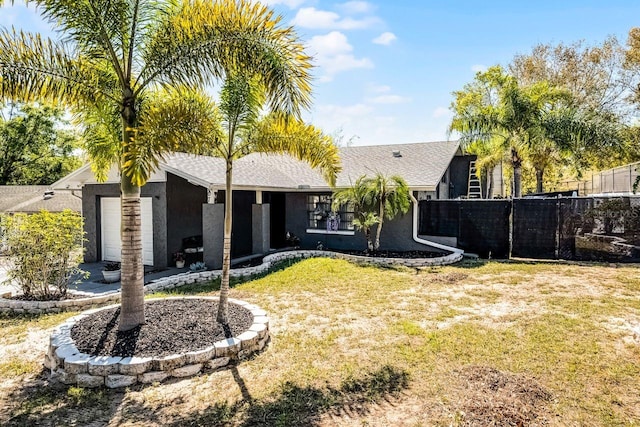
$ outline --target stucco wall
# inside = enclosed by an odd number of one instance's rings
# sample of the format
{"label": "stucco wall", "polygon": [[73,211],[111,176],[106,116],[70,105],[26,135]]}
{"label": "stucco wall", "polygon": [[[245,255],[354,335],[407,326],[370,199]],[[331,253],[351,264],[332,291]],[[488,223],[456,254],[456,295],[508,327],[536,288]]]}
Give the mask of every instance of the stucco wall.
{"label": "stucco wall", "polygon": [[[82,190],[82,196],[85,238],[86,236],[84,262],[101,262],[101,248],[100,197],[120,197],[120,188],[118,184],[86,184]],[[141,188],[141,197],[152,197],[153,221],[153,239],[154,267],[167,267],[167,212],[165,195],[166,187],[165,183],[154,183],[147,184]]]}
{"label": "stucco wall", "polygon": [[[365,250],[367,246],[364,234],[357,231],[352,235],[321,234],[307,233],[306,193],[286,193],[286,218],[287,230],[293,233],[300,238],[300,246],[304,249],[315,249],[319,242],[327,249],[354,250]],[[415,250],[430,251],[429,247],[418,243],[413,240],[412,233],[413,222],[412,215],[413,204],[407,214],[398,216],[392,221],[384,221],[381,237],[381,249],[402,251]]]}
{"label": "stucco wall", "polygon": [[203,231],[202,224],[203,204],[207,202],[207,189],[203,187],[191,184],[186,180],[171,174],[167,174],[167,244],[168,252],[166,256],[169,264],[173,264],[172,254],[182,248],[182,239],[189,237],[202,235]]}

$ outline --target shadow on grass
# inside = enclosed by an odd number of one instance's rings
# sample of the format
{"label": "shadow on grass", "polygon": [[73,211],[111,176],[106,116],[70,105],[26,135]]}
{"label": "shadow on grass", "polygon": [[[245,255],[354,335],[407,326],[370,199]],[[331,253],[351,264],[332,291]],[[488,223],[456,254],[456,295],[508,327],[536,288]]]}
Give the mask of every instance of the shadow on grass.
{"label": "shadow on grass", "polygon": [[179,418],[167,419],[166,414],[162,415],[144,408],[133,408],[127,404],[130,413],[140,414],[140,418],[132,421],[143,421],[149,424],[176,427],[191,426],[313,426],[318,424],[322,415],[329,413],[341,414],[345,413],[363,415],[369,412],[371,404],[386,400],[407,388],[409,383],[409,373],[387,364],[376,371],[366,373],[360,377],[347,379],[337,388],[328,387],[324,388],[302,386],[288,382],[282,385],[279,391],[263,399],[254,399],[249,393],[244,381],[240,376],[236,368],[231,368],[232,374],[242,393],[243,398],[233,403],[219,402],[197,412],[181,414]]}
{"label": "shadow on grass", "polygon": [[22,383],[7,396],[2,409],[0,409],[0,426],[46,426],[85,425],[93,423],[97,425],[105,425],[113,416],[113,412],[121,403],[125,395],[123,391],[104,389],[86,389],[54,383],[48,380],[48,370],[44,369],[33,378]]}
{"label": "shadow on grass", "polygon": [[[408,387],[409,375],[406,371],[387,365],[373,372],[367,372],[360,376],[347,378],[337,388],[325,387],[302,386],[289,382],[282,385],[279,391],[263,399],[254,399],[235,365],[230,370],[242,394],[242,398],[235,402],[217,402],[201,410],[175,416],[147,407],[143,401],[136,399],[127,399],[126,405],[121,406],[129,390],[85,389],[49,383],[45,369],[32,380],[23,383],[7,397],[9,403],[0,412],[0,424],[7,426],[105,425],[113,421],[178,427],[183,426],[227,426],[231,425],[248,426],[317,426],[322,414],[335,414],[364,415],[368,413],[371,405],[389,399]],[[170,407],[182,402],[163,402],[161,407]]]}

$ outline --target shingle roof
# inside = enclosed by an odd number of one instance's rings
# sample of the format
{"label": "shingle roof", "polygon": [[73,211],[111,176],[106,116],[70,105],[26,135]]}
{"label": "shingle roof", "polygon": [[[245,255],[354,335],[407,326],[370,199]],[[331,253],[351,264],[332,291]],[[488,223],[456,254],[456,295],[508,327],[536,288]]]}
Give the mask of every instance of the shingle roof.
{"label": "shingle roof", "polygon": [[[443,141],[419,143],[370,146],[342,147],[340,151],[343,169],[337,179],[336,187],[345,187],[350,185],[363,175],[372,175],[378,172],[388,175],[399,175],[405,179],[410,188],[434,191],[459,147],[458,141]],[[319,171],[313,169],[306,163],[285,155],[253,153],[234,161],[233,182],[235,187],[274,189],[284,190],[305,188],[324,190],[329,188]],[[201,186],[223,188],[225,184],[225,161],[221,158],[180,153],[167,154],[160,164],[160,171],[170,172]],[[90,166],[86,165],[54,184],[55,189],[79,188],[86,182],[95,182]],[[400,156],[394,156],[394,152],[398,152]]]}
{"label": "shingle roof", "polygon": [[[435,142],[370,146],[344,147],[340,149],[343,169],[337,180],[337,187],[347,187],[362,175],[372,175],[378,172],[388,175],[401,175],[412,188],[435,188],[449,165],[459,146],[457,141]],[[307,164],[285,155],[254,153],[234,161],[233,180],[235,187],[253,187],[294,189],[304,187],[320,189],[329,188],[319,171],[314,170]],[[178,153],[171,153],[161,165],[168,166],[167,170],[178,174],[186,178],[195,178],[202,186],[223,186],[225,177],[225,161],[219,158]]]}
{"label": "shingle roof", "polygon": [[19,212],[31,213],[38,212],[43,209],[53,212],[59,212],[65,209],[69,209],[80,212],[82,203],[80,198],[67,191],[56,191],[51,198],[44,199],[44,192],[50,188],[46,186],[9,185],[0,186],[0,211],[13,213]]}

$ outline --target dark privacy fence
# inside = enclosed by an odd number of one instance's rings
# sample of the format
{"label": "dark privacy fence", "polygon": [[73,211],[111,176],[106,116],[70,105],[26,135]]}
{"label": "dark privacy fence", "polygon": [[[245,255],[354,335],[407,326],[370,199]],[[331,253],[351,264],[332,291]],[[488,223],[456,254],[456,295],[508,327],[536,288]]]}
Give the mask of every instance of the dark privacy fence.
{"label": "dark privacy fence", "polygon": [[590,260],[631,262],[640,262],[640,198],[632,197],[601,198],[597,197],[499,200],[440,200],[420,202],[420,222],[419,233],[423,235],[456,237],[460,248],[478,254],[483,257],[506,258],[510,256],[543,259]]}

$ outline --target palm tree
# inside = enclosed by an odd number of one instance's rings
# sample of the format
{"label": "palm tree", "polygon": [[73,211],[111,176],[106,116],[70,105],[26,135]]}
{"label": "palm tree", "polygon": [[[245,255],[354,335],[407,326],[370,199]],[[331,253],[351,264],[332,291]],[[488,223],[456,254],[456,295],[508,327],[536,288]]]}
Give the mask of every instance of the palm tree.
{"label": "palm tree", "polygon": [[450,128],[461,132],[463,143],[468,143],[479,140],[486,141],[492,140],[499,141],[502,151],[506,153],[513,170],[513,184],[512,189],[514,197],[521,197],[521,170],[523,162],[523,151],[531,142],[531,134],[538,125],[537,119],[540,113],[539,106],[529,95],[520,88],[514,78],[505,74],[501,67],[492,67],[488,71],[477,76],[482,90],[492,91],[491,96],[470,97],[473,102],[466,102],[469,97],[468,92],[477,90],[478,86],[468,86],[462,91],[455,93],[457,99],[454,103],[456,114]]}
{"label": "palm tree", "polygon": [[[340,168],[338,151],[331,138],[310,125],[305,124],[291,116],[275,111],[261,119],[259,113],[263,107],[265,90],[259,78],[240,71],[229,74],[223,85],[220,97],[219,112],[224,130],[222,134],[214,134],[210,140],[210,146],[203,148],[226,160],[224,233],[223,234],[223,261],[219,305],[217,321],[222,324],[227,324],[228,301],[231,253],[233,170],[233,160],[253,152],[289,154],[298,159],[309,163],[312,167],[321,169],[326,180],[333,186]],[[215,117],[214,112],[209,117]]]}
{"label": "palm tree", "polygon": [[385,218],[391,220],[398,214],[407,212],[411,204],[410,197],[410,191],[407,183],[402,177],[395,175],[388,177],[379,172],[374,177],[370,179],[368,185],[371,199],[378,208],[378,222],[376,230],[376,236],[374,244],[374,251],[379,250],[380,244],[380,236]]}
{"label": "palm tree", "polygon": [[[164,143],[150,144],[140,126],[145,103],[151,90],[179,85],[198,86],[212,83],[226,76],[226,71],[237,67],[260,77],[270,107],[296,116],[310,104],[310,59],[304,52],[293,29],[281,25],[281,18],[266,7],[246,0],[194,1],[160,0],[151,2],[138,0],[34,0],[38,10],[65,36],[59,40],[49,40],[39,35],[6,29],[0,30],[0,98],[28,101],[44,100],[61,103],[78,111],[95,110],[98,116],[118,115],[120,123],[118,143],[110,151],[121,172],[122,301],[119,328],[126,331],[144,323],[143,272],[140,220],[140,189],[168,147]],[[102,166],[110,161],[94,158]]]}
{"label": "palm tree", "polygon": [[349,203],[353,204],[354,210],[359,217],[359,221],[365,232],[377,223],[375,240],[371,246],[370,237],[367,237],[369,248],[375,251],[379,250],[381,233],[385,218],[391,220],[399,213],[406,213],[411,205],[410,190],[406,182],[402,177],[395,175],[388,177],[378,171],[374,177],[363,176],[358,178],[353,186],[334,193],[333,209],[337,210],[340,206]]}
{"label": "palm tree", "polygon": [[380,222],[376,213],[372,211],[372,201],[366,176],[361,176],[350,186],[334,192],[332,203],[332,209],[335,213],[343,206],[349,205],[356,217],[353,221],[354,227],[364,233],[367,241],[367,251],[373,251],[374,247],[371,235],[371,228]]}

